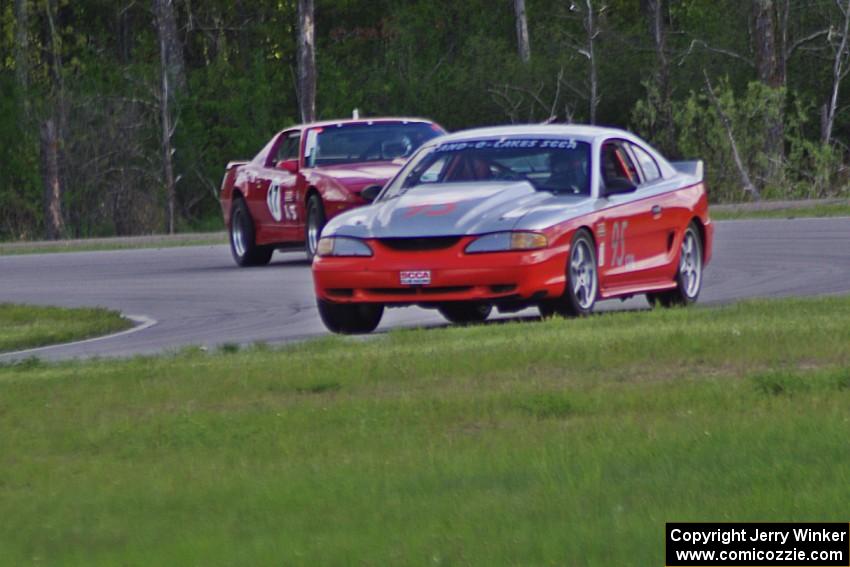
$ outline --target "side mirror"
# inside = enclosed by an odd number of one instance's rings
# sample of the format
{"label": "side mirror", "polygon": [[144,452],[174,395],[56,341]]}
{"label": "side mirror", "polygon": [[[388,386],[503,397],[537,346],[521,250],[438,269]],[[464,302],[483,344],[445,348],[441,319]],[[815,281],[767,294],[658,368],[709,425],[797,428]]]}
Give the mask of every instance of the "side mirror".
{"label": "side mirror", "polygon": [[383,187],[380,185],[372,185],[365,188],[360,192],[360,196],[365,200],[369,202],[373,202],[377,198],[381,191]]}
{"label": "side mirror", "polygon": [[281,160],[276,163],[276,168],[281,169],[293,174],[297,173],[299,170],[299,163],[297,159],[291,159],[287,160]]}
{"label": "side mirror", "polygon": [[604,196],[634,192],[638,188],[632,182],[624,178],[618,177],[605,181]]}

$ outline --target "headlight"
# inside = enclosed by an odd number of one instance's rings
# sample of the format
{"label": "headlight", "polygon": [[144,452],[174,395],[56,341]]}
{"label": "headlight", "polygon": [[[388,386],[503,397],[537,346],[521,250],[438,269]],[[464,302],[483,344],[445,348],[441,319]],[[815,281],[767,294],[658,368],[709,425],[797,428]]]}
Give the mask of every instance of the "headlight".
{"label": "headlight", "polygon": [[548,240],[543,234],[532,232],[499,232],[485,235],[478,238],[470,243],[466,248],[466,253],[479,253],[518,250],[532,250],[544,248],[548,245]]}
{"label": "headlight", "polygon": [[368,257],[373,255],[371,248],[363,241],[359,239],[346,237],[322,237],[319,241],[317,248],[317,256],[363,256]]}

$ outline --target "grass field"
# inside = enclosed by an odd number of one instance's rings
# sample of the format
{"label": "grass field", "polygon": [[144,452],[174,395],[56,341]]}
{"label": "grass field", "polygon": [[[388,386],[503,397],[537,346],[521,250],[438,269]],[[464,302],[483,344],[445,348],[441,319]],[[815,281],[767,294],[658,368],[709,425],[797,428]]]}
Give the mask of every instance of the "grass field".
{"label": "grass field", "polygon": [[714,220],[756,219],[787,218],[845,217],[850,215],[850,202],[843,203],[834,203],[805,206],[759,210],[746,208],[737,209],[728,207],[718,208],[711,210],[711,215]]}
{"label": "grass field", "polygon": [[83,339],[112,333],[131,327],[132,323],[124,318],[118,313],[104,309],[92,308],[69,309],[65,308],[0,303],[0,353]]}
{"label": "grass field", "polygon": [[0,370],[0,564],[86,565],[577,565],[662,565],[665,521],[847,521],[850,477],[850,297],[749,303],[718,308],[608,314],[577,320],[495,324],[480,327],[401,331],[369,341],[329,338],[274,350],[261,346],[237,352],[232,347],[213,354],[189,350],[169,357],[47,365],[32,359]]}

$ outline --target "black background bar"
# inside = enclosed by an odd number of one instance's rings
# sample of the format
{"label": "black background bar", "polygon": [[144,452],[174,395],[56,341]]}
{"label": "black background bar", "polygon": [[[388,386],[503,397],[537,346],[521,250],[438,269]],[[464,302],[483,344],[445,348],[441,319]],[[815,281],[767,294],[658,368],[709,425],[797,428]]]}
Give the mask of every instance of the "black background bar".
{"label": "black background bar", "polygon": [[[707,566],[764,567],[786,566],[809,567],[850,567],[850,525],[846,523],[666,523],[666,567],[698,567]],[[812,559],[812,553],[835,552],[832,559]],[[721,559],[721,552],[725,552],[731,558]],[[757,559],[759,552],[763,559]],[[714,557],[709,556],[713,550]]]}

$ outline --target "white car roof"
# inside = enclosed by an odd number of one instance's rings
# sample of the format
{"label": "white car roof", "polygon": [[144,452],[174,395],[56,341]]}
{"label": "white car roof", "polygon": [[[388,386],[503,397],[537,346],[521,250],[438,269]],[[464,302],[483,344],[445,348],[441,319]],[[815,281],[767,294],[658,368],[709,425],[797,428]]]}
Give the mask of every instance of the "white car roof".
{"label": "white car roof", "polygon": [[453,133],[440,137],[439,142],[460,141],[474,139],[504,136],[561,136],[586,139],[607,138],[614,137],[630,139],[634,139],[635,135],[620,129],[586,125],[564,124],[527,124],[525,125],[517,125],[477,128]]}

